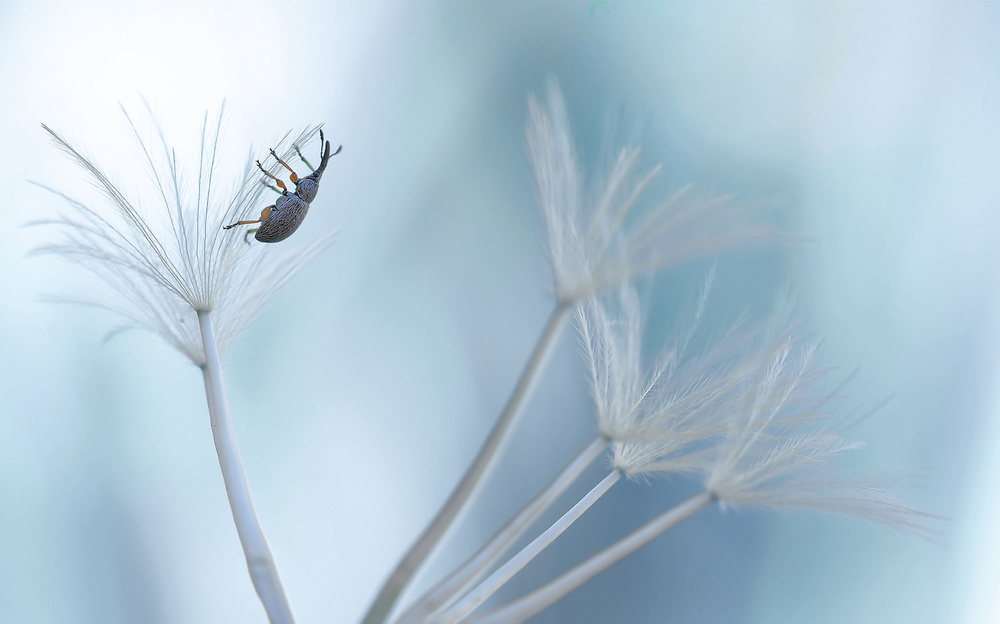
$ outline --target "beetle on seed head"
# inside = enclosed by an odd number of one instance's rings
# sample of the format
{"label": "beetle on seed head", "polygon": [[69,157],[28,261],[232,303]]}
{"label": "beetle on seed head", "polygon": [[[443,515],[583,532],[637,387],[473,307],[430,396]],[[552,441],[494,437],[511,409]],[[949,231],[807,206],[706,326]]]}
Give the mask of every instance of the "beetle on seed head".
{"label": "beetle on seed head", "polygon": [[321,161],[318,168],[313,169],[311,165],[302,155],[296,145],[295,150],[299,157],[313,172],[309,175],[300,179],[288,164],[278,157],[274,149],[270,150],[271,155],[290,172],[290,179],[295,185],[294,193],[290,193],[283,181],[267,171],[258,160],[256,164],[265,176],[275,181],[277,188],[265,182],[263,183],[281,195],[274,204],[265,208],[257,220],[238,221],[222,228],[229,229],[239,225],[255,224],[260,223],[259,227],[246,231],[245,241],[250,233],[255,233],[255,240],[266,243],[281,242],[294,233],[306,216],[310,203],[316,198],[320,180],[331,156],[340,153],[342,146],[338,147],[337,151],[331,154],[331,146],[320,129]]}

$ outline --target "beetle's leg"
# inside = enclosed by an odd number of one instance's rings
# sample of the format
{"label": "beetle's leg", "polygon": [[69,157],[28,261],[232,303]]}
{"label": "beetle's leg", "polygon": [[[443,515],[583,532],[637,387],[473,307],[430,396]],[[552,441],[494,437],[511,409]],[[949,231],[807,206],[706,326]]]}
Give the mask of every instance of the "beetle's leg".
{"label": "beetle's leg", "polygon": [[283,181],[270,173],[263,167],[259,160],[256,163],[258,167],[262,172],[266,176],[274,180],[277,184],[283,191],[287,190],[285,185]]}
{"label": "beetle's leg", "polygon": [[298,180],[298,176],[291,167],[280,158],[277,155],[273,148],[269,151],[275,159],[290,172],[290,178],[293,183],[296,183]]}
{"label": "beetle's leg", "polygon": [[250,234],[255,233],[260,229],[258,228],[254,228],[246,231],[244,238],[244,240],[247,245],[251,245],[248,239]]}
{"label": "beetle's leg", "polygon": [[282,190],[272,185],[265,181],[261,181],[262,184],[280,195],[283,194]]}
{"label": "beetle's leg", "polygon": [[255,220],[250,220],[238,221],[222,227],[224,229],[230,229],[238,225],[242,225],[262,223],[268,219],[274,206],[274,205],[267,207],[263,210],[259,219]]}
{"label": "beetle's leg", "polygon": [[[295,151],[301,160],[309,167],[312,172],[315,172],[315,168],[309,162],[302,154],[298,145],[296,143],[293,147]],[[321,159],[323,158],[324,136],[322,129],[321,128],[319,132],[320,136],[320,146],[321,154],[320,152]]]}
{"label": "beetle's leg", "polygon": [[298,145],[293,145],[294,149],[296,153],[303,162],[309,167],[311,171],[315,171],[315,168],[309,162],[302,154]]}

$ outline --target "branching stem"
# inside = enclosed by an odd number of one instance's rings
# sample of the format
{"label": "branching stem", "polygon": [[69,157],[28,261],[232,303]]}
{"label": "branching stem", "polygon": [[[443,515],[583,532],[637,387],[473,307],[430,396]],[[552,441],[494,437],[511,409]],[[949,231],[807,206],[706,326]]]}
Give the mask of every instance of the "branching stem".
{"label": "branching stem", "polygon": [[433,620],[434,624],[453,624],[461,620],[486,600],[534,558],[546,548],[616,483],[622,475],[621,470],[615,469],[608,475],[575,505],[545,531],[447,610]]}
{"label": "branching stem", "polygon": [[595,576],[644,546],[670,528],[713,503],[717,499],[707,490],[679,504],[616,543],[571,569],[545,585],[524,596],[481,616],[466,620],[471,624],[518,624],[530,618],[560,600]]}
{"label": "branching stem", "polygon": [[467,504],[490,469],[508,437],[512,427],[521,411],[524,403],[561,330],[571,303],[560,303],[553,311],[541,336],[530,358],[504,408],[478,454],[448,499],[435,517],[399,563],[384,584],[363,619],[363,624],[383,624],[389,616],[399,597],[425,561]]}
{"label": "branching stem", "polygon": [[592,441],[530,502],[526,505],[474,555],[422,597],[397,620],[398,624],[418,624],[426,620],[431,615],[442,608],[488,571],[491,566],[580,475],[607,447],[608,441],[605,437],[599,436]]}

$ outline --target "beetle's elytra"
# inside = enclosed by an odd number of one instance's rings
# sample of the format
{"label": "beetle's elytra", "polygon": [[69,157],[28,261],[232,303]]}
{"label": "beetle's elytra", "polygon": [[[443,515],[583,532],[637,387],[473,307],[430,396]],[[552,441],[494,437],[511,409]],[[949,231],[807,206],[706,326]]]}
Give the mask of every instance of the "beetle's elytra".
{"label": "beetle's elytra", "polygon": [[[331,146],[320,129],[321,161],[318,167],[308,176],[299,178],[289,165],[279,158],[272,148],[270,152],[278,162],[290,172],[290,179],[295,185],[294,193],[290,193],[282,180],[269,173],[258,160],[256,164],[267,177],[275,181],[277,188],[265,183],[281,195],[273,205],[266,207],[257,220],[238,221],[223,227],[227,230],[238,225],[259,224],[259,227],[247,231],[245,238],[251,233],[255,233],[255,239],[264,243],[271,243],[283,241],[296,231],[306,216],[310,203],[316,198],[320,180],[331,156],[340,153],[342,145],[331,155]],[[312,169],[313,168],[295,146],[296,151],[303,162]]]}

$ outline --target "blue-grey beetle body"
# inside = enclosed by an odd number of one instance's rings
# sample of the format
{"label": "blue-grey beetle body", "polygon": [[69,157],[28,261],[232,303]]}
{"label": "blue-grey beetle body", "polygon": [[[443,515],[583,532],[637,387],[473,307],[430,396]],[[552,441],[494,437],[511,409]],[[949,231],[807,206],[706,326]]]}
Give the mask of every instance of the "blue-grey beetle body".
{"label": "blue-grey beetle body", "polygon": [[[321,163],[309,176],[299,178],[289,165],[279,158],[272,148],[271,153],[276,160],[290,172],[290,179],[296,185],[293,193],[289,192],[283,181],[271,174],[257,160],[257,165],[266,176],[274,180],[279,188],[267,185],[281,194],[274,204],[264,209],[258,220],[238,221],[223,228],[228,229],[241,225],[260,223],[260,227],[246,231],[248,235],[255,232],[255,239],[260,242],[271,243],[283,241],[296,231],[306,216],[310,204],[317,196],[320,180],[331,156],[341,152],[342,146],[331,155],[331,144],[325,140],[321,129],[320,133],[321,151]],[[307,166],[311,167],[299,151],[299,156]]]}

